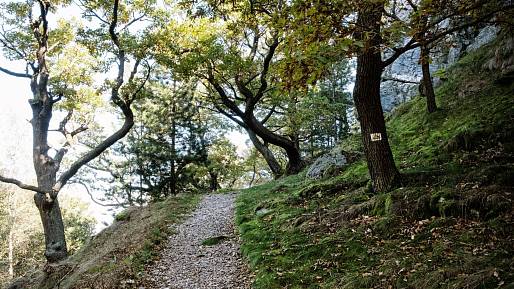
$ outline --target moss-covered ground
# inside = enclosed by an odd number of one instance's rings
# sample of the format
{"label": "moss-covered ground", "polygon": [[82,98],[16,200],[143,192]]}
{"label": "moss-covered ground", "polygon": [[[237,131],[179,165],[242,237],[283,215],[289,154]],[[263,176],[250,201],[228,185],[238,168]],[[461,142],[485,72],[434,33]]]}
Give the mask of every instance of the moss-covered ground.
{"label": "moss-covered ground", "polygon": [[[302,174],[287,177],[243,191],[238,200],[236,218],[242,240],[242,250],[256,276],[254,287],[259,289],[280,288],[514,288],[514,219],[513,215],[514,181],[514,84],[496,84],[496,73],[482,67],[492,55],[493,46],[486,47],[467,56],[446,72],[447,79],[436,91],[439,110],[431,115],[426,112],[425,99],[418,97],[400,107],[387,117],[388,130],[395,159],[403,176],[401,185],[391,192],[378,194],[371,189],[365,161],[359,158],[337,176],[320,180],[309,180]],[[341,146],[347,150],[359,150],[358,136],[354,136]]]}

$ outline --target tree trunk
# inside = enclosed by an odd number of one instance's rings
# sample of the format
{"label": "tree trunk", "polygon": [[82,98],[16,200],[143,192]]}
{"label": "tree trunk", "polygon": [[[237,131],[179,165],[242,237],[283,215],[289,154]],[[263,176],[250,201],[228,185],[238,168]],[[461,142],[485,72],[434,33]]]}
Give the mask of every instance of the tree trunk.
{"label": "tree trunk", "polygon": [[292,140],[287,138],[283,136],[278,135],[268,129],[258,120],[252,115],[248,115],[244,120],[247,127],[246,129],[252,131],[264,141],[275,145],[285,150],[288,158],[288,163],[286,167],[286,174],[290,175],[298,173],[304,168],[305,164],[301,156],[299,148],[297,143]]}
{"label": "tree trunk", "polygon": [[59,203],[57,198],[53,199],[47,195],[36,193],[34,197],[35,202],[40,214],[43,226],[45,238],[45,257],[49,263],[54,263],[65,259],[68,255],[64,231],[64,227]]}
{"label": "tree trunk", "polygon": [[292,148],[286,148],[286,154],[288,158],[288,163],[286,168],[286,172],[288,175],[295,174],[299,173],[305,166],[305,163],[301,157],[299,149],[296,145]]}
{"label": "tree trunk", "polygon": [[13,267],[14,261],[14,235],[13,228],[11,227],[9,232],[8,239],[8,259],[9,267],[8,271],[9,275],[9,278],[12,279],[14,278],[14,265]]}
{"label": "tree trunk", "polygon": [[256,171],[256,166],[254,161],[252,168],[253,167],[252,177],[250,181],[248,186],[250,187],[254,184],[253,183],[255,180],[257,172]]}
{"label": "tree trunk", "polygon": [[380,47],[381,42],[380,31],[380,23],[384,4],[381,2],[373,4],[369,4],[359,11],[357,23],[358,30],[355,34],[356,40],[364,41],[364,48],[358,53],[356,78],[353,96],[360,123],[363,144],[369,171],[375,191],[386,191],[392,188],[399,177],[399,173],[395,165],[389,143],[380,98],[380,89],[381,77],[383,69]]}
{"label": "tree trunk", "polygon": [[[171,185],[170,183],[171,193],[172,195],[176,195],[177,191],[177,175],[176,160],[177,156],[176,143],[177,130],[176,119],[175,120],[177,110],[176,103],[174,100],[172,104],[172,109],[170,117],[171,117],[171,152],[172,154],[170,171]],[[175,81],[174,84],[174,88],[173,88],[175,91]]]}
{"label": "tree trunk", "polygon": [[68,255],[63,222],[60,208],[57,196],[54,192],[53,188],[56,183],[56,173],[60,165],[48,156],[49,147],[47,142],[49,123],[52,117],[52,103],[48,96],[46,86],[39,91],[39,97],[31,101],[31,105],[33,116],[31,122],[33,130],[33,161],[37,179],[38,187],[46,193],[36,193],[34,196],[35,203],[39,211],[44,231],[45,239],[45,257],[49,263],[54,263],[66,259]]}
{"label": "tree trunk", "polygon": [[257,150],[262,155],[269,167],[275,179],[279,178],[282,174],[282,169],[279,163],[276,159],[271,150],[265,144],[260,141],[254,132],[248,129],[246,129],[250,139]]}
{"label": "tree trunk", "polygon": [[215,172],[211,170],[210,172],[209,170],[210,180],[210,191],[212,192],[216,192],[219,188],[218,175],[219,174]]}
{"label": "tree trunk", "polygon": [[425,46],[421,46],[421,53],[420,60],[422,68],[422,75],[423,73],[422,81],[423,91],[426,98],[427,104],[427,109],[429,113],[434,113],[437,109],[435,94],[429,66],[429,48]]}

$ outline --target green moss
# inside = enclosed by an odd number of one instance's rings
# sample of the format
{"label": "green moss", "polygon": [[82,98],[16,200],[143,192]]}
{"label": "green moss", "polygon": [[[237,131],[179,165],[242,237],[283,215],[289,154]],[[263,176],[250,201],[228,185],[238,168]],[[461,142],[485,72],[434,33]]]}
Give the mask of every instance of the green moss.
{"label": "green moss", "polygon": [[227,236],[214,236],[216,237],[211,237],[206,239],[202,241],[202,245],[207,246],[213,246],[218,244],[222,242],[227,239]]}
{"label": "green moss", "polygon": [[392,206],[393,202],[391,193],[385,193],[387,194],[382,194],[375,197],[374,207],[372,213],[373,215],[378,216],[384,216],[389,215],[391,214]]}
{"label": "green moss", "polygon": [[[375,195],[369,187],[370,182],[366,162],[359,154],[339,175],[316,181],[304,179],[304,174],[291,176],[243,191],[237,202],[236,218],[242,240],[241,249],[256,276],[254,288],[494,288],[499,284],[491,270],[497,270],[505,284],[514,284],[514,275],[511,271],[513,250],[511,237],[514,223],[503,214],[510,214],[512,203],[494,201],[511,195],[501,195],[496,187],[486,191],[482,186],[508,186],[512,179],[512,131],[514,127],[514,84],[499,86],[494,84],[495,72],[483,71],[482,63],[491,56],[489,46],[465,57],[457,64],[444,72],[446,80],[436,91],[439,110],[430,114],[426,112],[425,99],[418,97],[399,107],[387,117],[387,128],[395,160],[403,175],[402,187],[388,193]],[[360,136],[354,134],[340,145],[342,150],[350,152],[363,151]],[[475,214],[470,211],[475,209],[481,211]]]}
{"label": "green moss", "polygon": [[362,160],[351,165],[346,169],[342,172],[342,179],[343,179],[349,182],[354,182],[356,183],[368,181],[369,177],[366,161]]}
{"label": "green moss", "polygon": [[129,215],[127,210],[124,210],[119,213],[115,215],[114,219],[119,222],[124,221],[128,219]]}

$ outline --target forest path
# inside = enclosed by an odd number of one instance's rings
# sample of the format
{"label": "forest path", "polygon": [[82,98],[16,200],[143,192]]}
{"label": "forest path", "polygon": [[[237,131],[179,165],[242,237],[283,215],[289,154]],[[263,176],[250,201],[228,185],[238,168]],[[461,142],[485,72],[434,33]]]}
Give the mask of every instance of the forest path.
{"label": "forest path", "polygon": [[[176,233],[170,236],[160,254],[159,260],[147,268],[144,282],[145,286],[140,288],[151,289],[157,288],[164,289],[196,289],[225,288],[229,289],[250,288],[250,275],[244,262],[241,258],[239,250],[238,238],[234,231],[234,224],[235,194],[211,194],[203,197],[198,207],[186,221],[173,227]],[[201,244],[208,239],[214,242],[219,241],[219,243],[209,246]]]}

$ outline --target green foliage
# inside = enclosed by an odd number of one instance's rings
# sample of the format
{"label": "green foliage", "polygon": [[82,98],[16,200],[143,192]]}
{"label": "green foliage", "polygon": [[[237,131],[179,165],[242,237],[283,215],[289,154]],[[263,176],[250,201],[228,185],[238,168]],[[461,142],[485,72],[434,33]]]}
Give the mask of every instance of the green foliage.
{"label": "green foliage", "polygon": [[129,215],[127,211],[125,210],[122,211],[115,215],[114,219],[116,219],[114,220],[120,222],[128,220]]}

